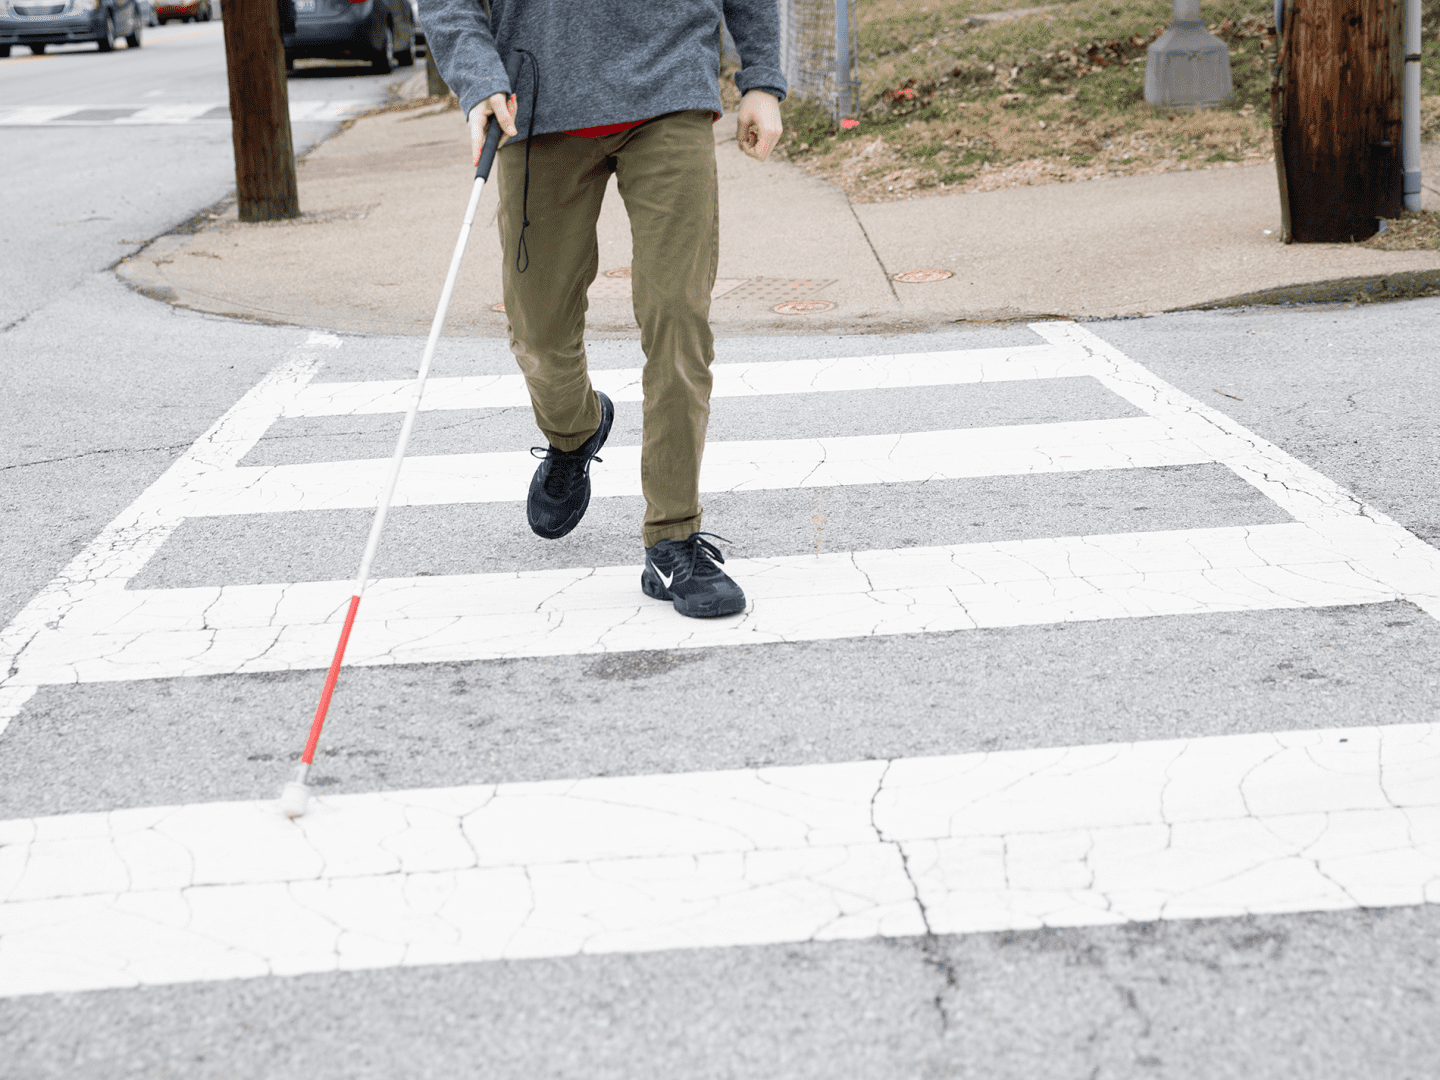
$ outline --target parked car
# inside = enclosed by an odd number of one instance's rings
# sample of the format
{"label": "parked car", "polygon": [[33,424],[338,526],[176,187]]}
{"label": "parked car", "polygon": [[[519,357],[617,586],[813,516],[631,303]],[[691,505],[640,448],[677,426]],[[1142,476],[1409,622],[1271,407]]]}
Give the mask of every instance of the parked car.
{"label": "parked car", "polygon": [[136,2],[141,14],[142,24],[146,27],[159,26],[159,20],[155,13],[151,0],[136,0]]}
{"label": "parked car", "polygon": [[302,58],[356,59],[369,60],[373,72],[386,75],[396,66],[411,66],[414,62],[415,24],[409,0],[295,0],[296,24],[294,32],[284,34],[286,68],[292,70],[294,60]]}
{"label": "parked car", "polygon": [[154,5],[156,14],[160,22],[164,23],[174,19],[184,22],[209,22],[213,16],[211,0],[155,0]]}
{"label": "parked car", "polygon": [[117,38],[124,37],[130,48],[140,48],[143,19],[136,0],[33,0],[17,3],[12,0],[0,0],[0,57],[8,57],[13,45],[24,44],[36,55],[43,53],[48,45],[96,41],[100,52],[113,51]]}

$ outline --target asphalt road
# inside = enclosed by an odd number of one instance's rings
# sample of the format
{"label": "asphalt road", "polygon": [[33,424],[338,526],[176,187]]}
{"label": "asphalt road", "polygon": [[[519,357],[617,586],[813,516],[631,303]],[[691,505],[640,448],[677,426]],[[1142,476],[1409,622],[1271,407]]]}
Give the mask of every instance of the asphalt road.
{"label": "asphalt road", "polygon": [[[1440,917],[1434,904],[1023,930],[735,945],[191,982],[165,986],[0,997],[0,1074],[10,1077],[666,1077],[1075,1077],[1414,1078],[1440,1069]],[[326,794],[559,779],[617,778],[1237,735],[1433,723],[1439,690],[1436,620],[1406,600],[779,642],[775,644],[485,659],[357,668],[345,674],[316,774]],[[6,241],[0,413],[0,626],[9,622],[219,418],[310,336],[297,328],[233,322],[167,307],[129,291],[103,269],[139,240],[221,198],[229,185],[227,128],[168,127],[152,139],[107,127],[6,129],[33,151],[0,162],[6,182],[46,212],[20,216]],[[1170,315],[1090,325],[1102,341],[1352,492],[1432,545],[1440,531],[1435,485],[1440,383],[1421,349],[1440,329],[1440,300],[1388,305]],[[302,738],[320,678],[315,670],[42,684],[0,735],[0,819],[272,797]],[[1290,516],[1228,468],[1203,464],[714,493],[706,517],[735,560],[1078,536],[1277,526]],[[1084,378],[834,393],[819,410],[802,394],[716,399],[715,440],[858,438],[880,433],[1134,420],[1138,407]],[[597,499],[580,532],[552,546],[529,537],[518,501],[401,507],[376,572],[407,578],[639,563],[635,499]],[[125,587],[139,592],[339,580],[350,574],[367,516],[360,509],[187,518]],[[723,339],[718,364],[1025,346],[1040,338],[1018,325],[911,334]],[[68,54],[0,62],[0,80],[52,79],[34,93],[72,93],[61,72],[114,72],[131,60],[185,68],[170,85],[223,100],[216,27],[178,28],[170,55],[153,33],[140,56]],[[395,418],[358,415],[278,419],[238,464],[287,466],[384,456]],[[533,439],[522,408],[422,415],[417,455],[521,451]],[[318,381],[404,379],[421,350],[417,339],[354,335],[330,342]],[[445,341],[437,377],[513,371],[503,340]],[[592,342],[596,370],[636,365],[636,342]],[[88,185],[58,179],[98,148],[115,157]],[[622,403],[614,446],[635,441],[635,405]],[[117,90],[96,84],[64,101],[116,101]],[[0,977],[17,960],[0,935]]]}
{"label": "asphalt road", "polygon": [[[6,150],[0,157],[0,180],[10,194],[0,215],[0,327],[13,325],[80,284],[86,275],[108,267],[234,189],[234,165],[229,122],[212,120],[160,125],[65,121],[63,125],[8,126],[0,114],[0,134]],[[50,47],[43,56],[31,56],[21,47],[0,62],[0,111],[26,106],[225,105],[228,101],[222,25],[219,21],[203,24],[170,24],[145,30],[139,51],[122,47],[104,55],[92,45]],[[389,98],[388,88],[414,69],[400,69],[388,76],[372,76],[364,66],[301,62],[288,87],[292,106],[323,101],[380,104]],[[292,123],[296,152],[302,152],[335,128],[335,120]]]}

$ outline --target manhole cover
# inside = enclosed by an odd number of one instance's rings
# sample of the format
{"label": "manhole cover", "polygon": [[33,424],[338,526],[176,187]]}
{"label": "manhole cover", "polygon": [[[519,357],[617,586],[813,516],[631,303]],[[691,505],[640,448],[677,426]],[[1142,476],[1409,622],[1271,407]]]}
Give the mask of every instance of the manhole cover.
{"label": "manhole cover", "polygon": [[504,313],[505,311],[505,307],[503,302],[497,302],[499,303],[492,304],[490,310],[497,312]]}
{"label": "manhole cover", "polygon": [[609,270],[605,272],[605,277],[616,278],[630,278],[632,275],[630,267],[622,267]]}
{"label": "manhole cover", "polygon": [[796,301],[837,283],[835,279],[769,279],[755,278],[746,280],[732,289],[725,291],[726,301],[745,300],[772,304]]}
{"label": "manhole cover", "polygon": [[927,283],[945,280],[954,276],[953,271],[947,270],[918,270],[893,274],[894,281],[905,283]]}
{"label": "manhole cover", "polygon": [[833,310],[836,306],[833,302],[821,300],[803,300],[784,303],[774,306],[773,310],[777,313],[785,315],[791,315],[817,313]]}

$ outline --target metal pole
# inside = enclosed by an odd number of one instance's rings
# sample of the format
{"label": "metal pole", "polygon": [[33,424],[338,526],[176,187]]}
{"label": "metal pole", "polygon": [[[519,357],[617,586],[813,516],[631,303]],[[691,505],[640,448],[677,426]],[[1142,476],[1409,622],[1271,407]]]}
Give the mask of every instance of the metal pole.
{"label": "metal pole", "polygon": [[850,17],[849,6],[850,0],[835,0],[836,73],[837,77],[837,120],[855,115],[854,84],[852,73]]}
{"label": "metal pole", "polygon": [[1414,211],[1421,210],[1420,117],[1421,69],[1421,0],[1407,0],[1404,45],[1405,56],[1402,131],[1402,143],[1404,178],[1404,209]]}
{"label": "metal pole", "polygon": [[1278,43],[1277,54],[1272,73],[1271,96],[1271,110],[1274,157],[1279,188],[1281,215],[1280,240],[1287,245],[1293,242],[1291,226],[1290,198],[1285,151],[1286,86],[1288,79],[1287,62],[1292,19],[1286,19],[1296,10],[1293,5],[1286,7],[1286,0],[1278,0],[1279,10],[1277,25]]}

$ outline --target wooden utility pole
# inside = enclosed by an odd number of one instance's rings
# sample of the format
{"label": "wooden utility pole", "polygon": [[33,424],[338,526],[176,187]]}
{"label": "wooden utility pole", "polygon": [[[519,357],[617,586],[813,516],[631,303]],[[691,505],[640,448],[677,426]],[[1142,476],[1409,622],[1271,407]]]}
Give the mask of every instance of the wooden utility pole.
{"label": "wooden utility pole", "polygon": [[1302,242],[1346,242],[1366,239],[1378,230],[1378,219],[1398,216],[1402,208],[1403,186],[1401,131],[1403,96],[1403,0],[1287,0],[1282,70],[1274,120],[1280,126],[1282,200],[1288,203],[1290,239]]}
{"label": "wooden utility pole", "polygon": [[439,71],[433,56],[433,52],[427,43],[426,53],[427,93],[429,97],[447,96],[450,92],[449,87],[444,81]]}
{"label": "wooden utility pole", "polygon": [[241,222],[263,221],[297,217],[300,212],[288,104],[288,93],[277,0],[223,0],[222,8],[236,174],[238,215]]}

